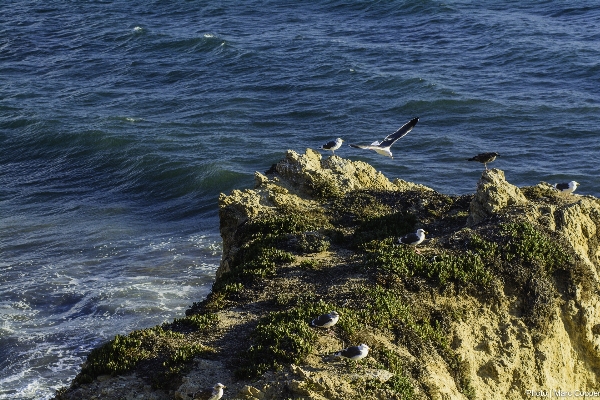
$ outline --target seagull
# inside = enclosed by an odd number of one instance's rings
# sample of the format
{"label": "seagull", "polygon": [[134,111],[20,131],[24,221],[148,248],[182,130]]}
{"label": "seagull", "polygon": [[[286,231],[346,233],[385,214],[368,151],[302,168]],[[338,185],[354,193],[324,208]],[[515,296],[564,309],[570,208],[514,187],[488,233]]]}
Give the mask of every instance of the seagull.
{"label": "seagull", "polygon": [[571,181],[567,183],[558,183],[553,185],[555,189],[565,193],[570,193],[574,192],[579,184],[579,183],[575,181]]}
{"label": "seagull", "polygon": [[[411,245],[411,246],[416,246],[424,241],[425,237],[426,231],[422,229],[418,229],[415,233],[410,233],[398,239],[398,243],[403,244]],[[415,251],[419,254],[421,254],[416,247],[415,247]]]}
{"label": "seagull", "polygon": [[203,390],[205,391],[196,392],[193,397],[194,399],[207,400],[220,400],[223,395],[223,388],[227,387],[222,384],[217,382],[211,390],[210,388]]}
{"label": "seagull", "polygon": [[488,153],[484,153],[478,154],[478,155],[471,158],[467,159],[467,161],[476,161],[482,163],[484,163],[486,170],[488,170],[487,165],[487,163],[493,162],[499,154],[495,152],[490,152]]}
{"label": "seagull", "polygon": [[366,344],[362,344],[359,346],[353,346],[340,351],[334,354],[335,356],[342,357],[352,360],[359,360],[365,358],[368,354],[369,348]]}
{"label": "seagull", "polygon": [[336,139],[328,142],[319,148],[319,149],[324,150],[330,150],[334,155],[334,151],[340,148],[342,144],[343,140],[344,139],[338,138]]}
{"label": "seagull", "polygon": [[329,328],[336,324],[338,322],[339,318],[339,314],[335,311],[331,311],[327,314],[324,314],[313,320],[312,319],[311,325],[317,327],[325,328]]}
{"label": "seagull", "polygon": [[412,130],[419,120],[419,118],[415,117],[401,127],[395,132],[391,134],[386,137],[380,142],[376,141],[369,145],[358,145],[350,144],[350,147],[356,148],[373,150],[382,155],[389,157],[393,159],[393,155],[390,149],[393,144]]}

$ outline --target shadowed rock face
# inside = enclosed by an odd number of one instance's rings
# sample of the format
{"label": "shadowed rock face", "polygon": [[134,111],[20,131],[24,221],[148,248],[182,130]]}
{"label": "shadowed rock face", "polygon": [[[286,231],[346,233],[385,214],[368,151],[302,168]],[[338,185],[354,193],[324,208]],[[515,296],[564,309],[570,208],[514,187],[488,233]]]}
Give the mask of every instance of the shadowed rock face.
{"label": "shadowed rock face", "polygon": [[[546,387],[567,390],[596,390],[600,385],[600,348],[599,249],[600,201],[590,196],[558,196],[548,184],[519,188],[507,182],[501,169],[485,170],[473,196],[446,196],[424,186],[396,179],[393,183],[369,165],[333,156],[325,159],[317,152],[308,149],[304,155],[291,151],[265,174],[256,172],[254,189],[236,190],[219,197],[223,257],[211,295],[189,308],[186,319],[165,327],[157,343],[155,332],[138,336],[150,341],[139,344],[144,349],[155,343],[156,352],[121,376],[96,375],[91,383],[76,384],[56,399],[102,398],[112,400],[124,398],[187,399],[220,381],[228,387],[223,398],[274,400],[284,398],[329,399],[528,399],[527,390]],[[371,350],[359,367],[330,357],[334,352],[364,342]],[[169,354],[195,342],[214,350],[210,355],[200,354],[184,368]],[[418,254],[406,247],[394,245],[398,235],[423,227],[429,233]],[[339,322],[326,332],[309,326],[311,320],[333,309],[340,313]],[[180,372],[166,377],[163,387],[151,389],[153,371],[166,363]],[[189,317],[207,317],[201,331],[194,327],[204,320],[189,321]]]}

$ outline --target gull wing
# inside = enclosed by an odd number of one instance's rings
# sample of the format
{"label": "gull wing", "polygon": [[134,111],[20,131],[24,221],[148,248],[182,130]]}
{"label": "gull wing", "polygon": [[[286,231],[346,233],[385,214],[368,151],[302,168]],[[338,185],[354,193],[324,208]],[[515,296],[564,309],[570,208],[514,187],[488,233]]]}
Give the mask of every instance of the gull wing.
{"label": "gull wing", "polygon": [[336,145],[336,142],[333,140],[328,142],[322,146],[322,149],[330,149]]}
{"label": "gull wing", "polygon": [[392,146],[395,142],[404,136],[412,130],[419,120],[419,118],[415,117],[401,127],[395,132],[387,136],[378,146],[383,148],[384,147],[388,147]]}

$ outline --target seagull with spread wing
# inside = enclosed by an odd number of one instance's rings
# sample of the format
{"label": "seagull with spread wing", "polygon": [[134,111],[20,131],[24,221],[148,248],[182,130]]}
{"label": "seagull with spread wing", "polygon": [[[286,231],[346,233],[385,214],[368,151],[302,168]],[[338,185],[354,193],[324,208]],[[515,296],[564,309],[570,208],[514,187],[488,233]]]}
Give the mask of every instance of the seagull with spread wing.
{"label": "seagull with spread wing", "polygon": [[392,158],[393,158],[392,152],[390,150],[391,146],[398,140],[404,136],[412,130],[419,120],[419,118],[415,117],[401,127],[395,132],[389,135],[380,142],[376,141],[369,145],[358,145],[350,144],[350,147],[356,148],[373,150],[379,154]]}

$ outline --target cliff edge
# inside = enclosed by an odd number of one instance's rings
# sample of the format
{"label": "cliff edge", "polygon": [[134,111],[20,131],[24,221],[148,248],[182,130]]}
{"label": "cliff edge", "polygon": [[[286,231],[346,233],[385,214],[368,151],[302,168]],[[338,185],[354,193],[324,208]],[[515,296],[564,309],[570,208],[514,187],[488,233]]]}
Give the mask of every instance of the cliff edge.
{"label": "cliff edge", "polygon": [[[484,171],[473,196],[446,196],[427,187],[400,180],[391,181],[369,165],[332,156],[325,158],[310,149],[304,154],[288,151],[285,158],[265,173],[256,173],[256,188],[219,196],[223,257],[211,294],[173,322],[119,336],[92,352],[72,386],[59,391],[55,399],[200,399],[200,390],[220,382],[228,386],[222,399],[527,399],[551,390],[587,394],[600,391],[600,306],[598,297],[600,256],[597,230],[600,225],[600,202],[594,197],[558,193],[547,184],[519,188],[507,182],[501,170]],[[332,355],[338,350],[363,343],[370,347],[369,355],[359,362],[346,361]],[[341,315],[338,323],[329,330],[311,327],[311,320],[334,309]],[[425,229],[428,238],[416,248],[398,244],[397,238],[419,228]]]}

